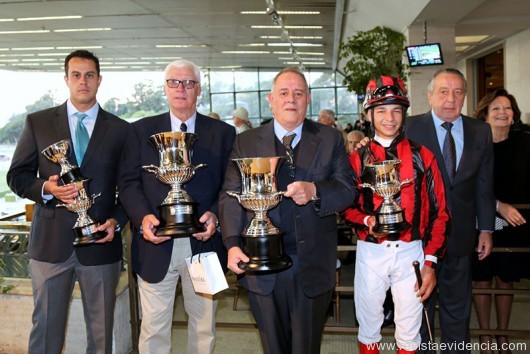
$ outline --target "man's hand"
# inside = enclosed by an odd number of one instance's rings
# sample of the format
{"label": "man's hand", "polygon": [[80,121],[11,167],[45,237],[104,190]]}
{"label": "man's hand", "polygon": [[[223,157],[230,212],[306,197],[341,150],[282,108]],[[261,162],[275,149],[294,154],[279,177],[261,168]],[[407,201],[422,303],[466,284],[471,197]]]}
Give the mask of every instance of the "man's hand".
{"label": "man's hand", "polygon": [[205,229],[205,231],[198,233],[194,233],[192,236],[201,241],[206,241],[210,238],[215,234],[216,228],[217,218],[215,214],[209,211],[208,211],[203,214],[199,220],[199,222],[204,223]]}
{"label": "man's hand", "polygon": [[99,231],[103,231],[107,233],[107,236],[103,238],[96,241],[94,242],[97,243],[103,243],[110,242],[114,239],[115,230],[118,225],[118,221],[112,218],[111,218],[106,220],[106,222],[97,227],[98,232]]}
{"label": "man's hand", "polygon": [[501,216],[512,226],[517,227],[515,226],[520,226],[526,223],[526,221],[524,217],[520,214],[518,210],[513,207],[509,204],[498,201],[498,211]]}
{"label": "man's hand", "polygon": [[365,146],[369,144],[370,140],[370,138],[369,137],[365,137],[357,143],[355,149],[356,151]]}
{"label": "man's hand", "polygon": [[428,266],[424,266],[421,270],[422,284],[421,288],[418,289],[418,285],[417,281],[414,290],[417,291],[417,297],[420,297],[420,302],[423,302],[429,298],[432,292],[435,287],[437,282],[436,278],[435,269]]}
{"label": "man's hand", "polygon": [[478,237],[478,244],[477,249],[478,255],[478,259],[481,260],[485,259],[491,253],[492,247],[492,233],[490,232],[480,232],[479,236]]}
{"label": "man's hand", "polygon": [[59,175],[52,175],[44,185],[44,193],[53,195],[57,199],[67,204],[71,204],[75,201],[74,199],[78,194],[78,190],[74,183],[69,184],[65,185],[58,185]]}
{"label": "man's hand", "polygon": [[285,197],[290,197],[298,205],[305,205],[310,201],[313,196],[316,196],[317,191],[316,187],[314,183],[310,182],[297,181],[292,183],[287,186],[287,190],[284,194]]}
{"label": "man's hand", "polygon": [[235,274],[241,274],[245,272],[245,271],[239,268],[238,265],[240,261],[246,263],[250,261],[250,258],[244,254],[240,247],[233,247],[228,250],[228,261],[227,263],[228,269],[232,270]]}
{"label": "man's hand", "polygon": [[369,216],[366,222],[368,224],[369,230],[369,234],[370,234],[378,238],[384,237],[388,235],[387,234],[379,233],[374,232],[372,228],[376,226],[376,220],[374,216]]}
{"label": "man's hand", "polygon": [[155,244],[158,244],[167,241],[172,238],[168,236],[155,236],[154,233],[156,230],[156,226],[160,225],[160,221],[159,221],[154,214],[149,214],[143,217],[142,224],[143,235],[144,239]]}

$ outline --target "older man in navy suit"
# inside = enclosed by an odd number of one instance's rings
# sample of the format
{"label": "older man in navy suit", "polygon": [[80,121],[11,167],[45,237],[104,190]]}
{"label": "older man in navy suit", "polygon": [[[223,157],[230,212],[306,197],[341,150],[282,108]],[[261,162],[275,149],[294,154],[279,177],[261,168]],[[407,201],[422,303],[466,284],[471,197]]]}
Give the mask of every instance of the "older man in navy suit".
{"label": "older man in navy suit", "polygon": [[[62,105],[28,115],[22,134],[17,145],[7,177],[10,188],[18,195],[36,201],[29,241],[30,272],[35,306],[32,318],[33,324],[30,336],[28,353],[61,353],[64,344],[68,310],[75,281],[80,285],[87,331],[87,353],[111,353],[115,294],[119,277],[122,246],[119,228],[127,222],[126,214],[116,200],[116,187],[119,161],[129,128],[128,123],[105,111],[97,103],[96,96],[101,80],[98,58],[93,53],[83,50],[71,52],[65,59],[65,80],[70,92],[70,98]],[[88,212],[93,219],[101,222],[99,230],[108,232],[107,236],[93,244],[73,248],[74,233],[72,229],[78,216],[64,208],[55,208],[59,204],[73,202],[78,193],[74,184],[64,185],[59,181],[60,166],[48,160],[40,152],[50,145],[65,139],[74,140],[74,148],[70,161],[79,166],[82,175],[90,179],[89,185],[91,193],[100,194]],[[88,145],[82,148],[79,144],[80,128],[87,134]]]}
{"label": "older man in navy suit", "polygon": [[[196,112],[196,103],[201,91],[199,67],[186,60],[177,60],[166,67],[164,89],[170,108],[168,113],[145,118],[133,123],[133,133],[129,136],[121,164],[120,193],[122,201],[133,227],[132,253],[133,270],[139,275],[138,281],[142,313],[142,320],[139,344],[140,353],[170,353],[173,308],[177,281],[181,276],[185,310],[188,315],[188,354],[203,354],[213,352],[214,342],[216,301],[210,296],[195,293],[184,259],[201,251],[217,251],[222,264],[226,264],[226,252],[217,229],[217,200],[235,137],[235,129],[222,121],[212,119]],[[155,134],[170,131],[184,131],[198,134],[198,139],[193,148],[191,163],[197,165],[204,163],[207,167],[197,171],[194,177],[184,186],[189,195],[198,203],[199,219],[205,226],[205,230],[185,237],[154,236],[160,223],[158,208],[171,188],[158,180],[155,175],[142,170],[142,166],[160,164],[158,152],[149,142],[149,137]]]}
{"label": "older man in navy suit", "polygon": [[289,152],[292,159],[280,167],[278,174],[278,188],[286,191],[280,204],[268,213],[273,222],[283,233],[283,248],[292,260],[292,267],[283,270],[262,273],[244,272],[238,266],[239,261],[248,262],[250,258],[243,253],[240,234],[250,221],[252,214],[243,209],[235,198],[228,197],[225,191],[241,190],[241,177],[234,163],[229,166],[220,199],[220,211],[223,240],[228,250],[228,267],[241,276],[241,284],[249,290],[250,307],[257,323],[265,353],[320,353],[320,343],[335,279],[337,243],[336,212],[343,210],[353,203],[356,192],[353,180],[353,171],[349,165],[341,132],[333,128],[308,120],[305,115],[310,96],[307,83],[303,73],[297,68],[286,68],[274,77],[271,91],[268,97],[274,118],[272,122],[238,135],[232,154],[232,158],[282,156]]}
{"label": "older man in navy suit", "polygon": [[[495,199],[493,193],[493,147],[490,127],[484,123],[461,114],[467,88],[467,83],[462,73],[455,69],[441,69],[435,73],[428,87],[428,97],[432,110],[428,113],[407,119],[406,132],[407,137],[425,146],[434,153],[443,176],[448,207],[452,218],[452,227],[445,258],[437,267],[440,312],[441,342],[453,345],[452,349],[448,349],[444,352],[469,352],[469,347],[455,347],[456,343],[462,345],[469,342],[469,324],[472,300],[471,271],[471,258],[477,246],[478,259],[483,259],[490,254],[492,246],[491,232],[494,228],[495,210]],[[431,327],[433,329],[435,297],[429,301]],[[424,343],[428,340],[425,323],[422,328],[422,339]],[[422,345],[421,349],[429,349]]]}

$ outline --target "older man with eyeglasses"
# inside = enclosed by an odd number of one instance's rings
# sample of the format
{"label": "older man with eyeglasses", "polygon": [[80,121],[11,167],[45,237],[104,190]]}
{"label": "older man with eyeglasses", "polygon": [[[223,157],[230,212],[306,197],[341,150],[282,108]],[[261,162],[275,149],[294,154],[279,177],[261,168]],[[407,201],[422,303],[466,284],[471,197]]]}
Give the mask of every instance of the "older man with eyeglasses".
{"label": "older man with eyeglasses", "polygon": [[[120,198],[131,221],[133,231],[132,252],[133,269],[138,275],[138,282],[142,312],[142,321],[139,342],[140,353],[171,353],[171,334],[175,293],[179,277],[181,277],[184,306],[188,316],[188,339],[187,354],[212,353],[214,345],[216,301],[211,296],[195,293],[185,262],[186,258],[199,252],[216,251],[222,264],[226,265],[226,252],[217,229],[217,200],[235,137],[235,128],[221,121],[212,119],[197,112],[196,105],[201,89],[199,67],[186,60],[177,60],[166,66],[164,91],[169,105],[169,112],[139,120],[132,125],[134,133],[129,136],[122,158],[120,180]],[[199,136],[193,148],[191,163],[195,165],[206,164],[206,168],[196,171],[195,175],[185,186],[186,191],[198,204],[199,222],[204,223],[204,231],[176,238],[155,235],[160,216],[157,206],[161,205],[170,188],[158,180],[154,174],[142,172],[142,166],[160,164],[157,150],[149,144],[149,137],[155,134],[169,131],[194,133]]]}

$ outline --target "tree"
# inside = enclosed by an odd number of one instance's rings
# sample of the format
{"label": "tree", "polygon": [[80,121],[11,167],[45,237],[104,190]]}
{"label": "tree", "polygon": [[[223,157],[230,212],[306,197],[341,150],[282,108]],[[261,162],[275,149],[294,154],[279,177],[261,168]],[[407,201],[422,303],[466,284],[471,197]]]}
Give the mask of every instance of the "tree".
{"label": "tree", "polygon": [[405,80],[407,65],[402,62],[406,38],[404,34],[385,27],[378,26],[368,31],[360,31],[345,42],[341,43],[339,49],[339,58],[346,61],[344,68],[345,77],[343,83],[348,86],[348,91],[352,91],[362,95],[370,79],[383,75],[399,76]]}

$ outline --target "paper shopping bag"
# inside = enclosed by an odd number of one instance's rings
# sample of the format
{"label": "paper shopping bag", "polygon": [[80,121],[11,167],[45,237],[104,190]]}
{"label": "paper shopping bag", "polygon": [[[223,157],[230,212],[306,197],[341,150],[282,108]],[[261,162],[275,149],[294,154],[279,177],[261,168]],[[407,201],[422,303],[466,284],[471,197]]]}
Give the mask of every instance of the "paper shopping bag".
{"label": "paper shopping bag", "polygon": [[205,253],[200,253],[192,257],[186,258],[186,262],[188,269],[194,288],[195,292],[213,295],[228,288],[228,286],[225,275],[221,267],[217,254],[214,252],[207,252]]}

